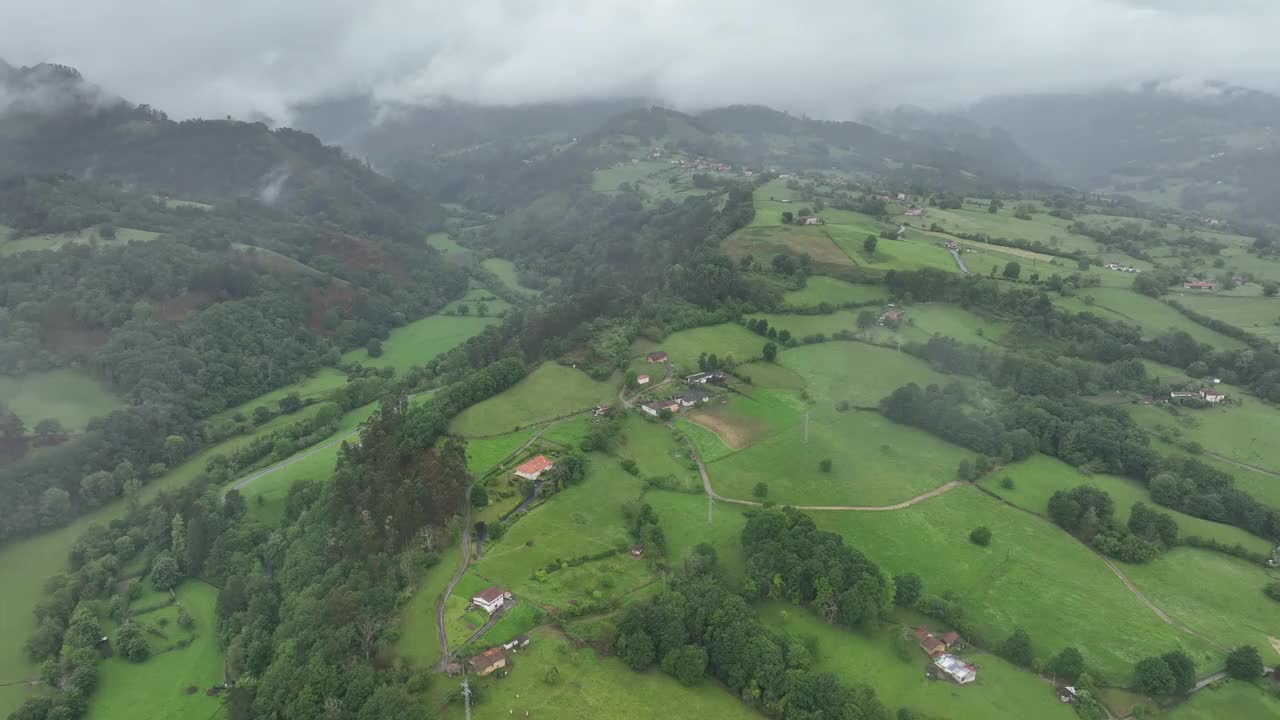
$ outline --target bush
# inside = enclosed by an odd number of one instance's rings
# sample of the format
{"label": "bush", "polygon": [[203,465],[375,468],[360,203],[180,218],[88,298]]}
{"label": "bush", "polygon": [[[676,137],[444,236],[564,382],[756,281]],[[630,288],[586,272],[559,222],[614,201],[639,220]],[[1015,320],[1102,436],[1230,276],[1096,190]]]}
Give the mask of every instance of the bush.
{"label": "bush", "polygon": [[1280,602],[1280,581],[1275,581],[1265,586],[1264,591],[1265,594],[1272,599]]}
{"label": "bush", "polygon": [[1001,487],[1007,490],[1012,490],[1016,487],[1013,479],[1006,476],[1001,481]]}
{"label": "bush", "polygon": [[1242,646],[1231,651],[1228,655],[1226,661],[1226,670],[1231,677],[1242,680],[1255,680],[1263,676],[1264,670],[1263,662],[1256,647],[1252,646]]}
{"label": "bush", "polygon": [[996,653],[1015,665],[1023,667],[1031,667],[1034,661],[1034,655],[1029,635],[1022,628],[1017,629],[996,648]]}
{"label": "bush", "polygon": [[990,529],[985,526],[979,526],[972,531],[970,535],[970,539],[974,544],[985,547],[990,543],[992,536]]}

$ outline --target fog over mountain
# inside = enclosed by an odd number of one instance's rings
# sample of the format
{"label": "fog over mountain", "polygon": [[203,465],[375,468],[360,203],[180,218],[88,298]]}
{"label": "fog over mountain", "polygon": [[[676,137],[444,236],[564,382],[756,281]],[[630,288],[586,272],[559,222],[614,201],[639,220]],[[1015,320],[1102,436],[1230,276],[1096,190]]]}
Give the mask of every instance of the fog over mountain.
{"label": "fog over mountain", "polygon": [[648,97],[688,111],[733,103],[758,103],[819,117],[841,119],[903,103],[936,109],[1001,94],[1127,87],[1156,78],[1181,92],[1198,92],[1209,79],[1274,90],[1277,79],[1262,70],[1280,66],[1280,49],[1270,37],[1280,22],[1280,5],[1266,0],[1052,0],[1030,3],[1019,0],[903,0],[891,4],[804,0],[781,7],[763,0],[711,0],[695,3],[609,0],[515,3],[498,0],[334,0],[198,4],[185,0],[123,0],[114,4],[51,0],[7,6],[0,32],[4,58],[15,65],[54,62],[91,70],[97,83],[136,101],[162,107],[176,118],[197,116],[289,119],[291,105],[319,98],[371,93],[377,98],[416,102],[444,96],[471,102],[512,104],[625,96]]}

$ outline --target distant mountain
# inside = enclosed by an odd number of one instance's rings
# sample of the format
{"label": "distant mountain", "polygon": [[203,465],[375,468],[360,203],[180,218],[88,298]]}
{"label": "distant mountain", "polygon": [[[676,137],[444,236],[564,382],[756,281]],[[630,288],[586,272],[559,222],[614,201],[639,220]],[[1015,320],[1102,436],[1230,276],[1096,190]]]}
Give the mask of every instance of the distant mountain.
{"label": "distant mountain", "polygon": [[1050,169],[1056,179],[1090,190],[1105,190],[1190,211],[1237,215],[1242,218],[1280,222],[1280,98],[1265,93],[1226,85],[1211,86],[1193,94],[1174,92],[1153,84],[1136,91],[1115,91],[1086,94],[1035,95],[989,98],[972,107],[967,118],[983,125],[1004,128],[1032,157]]}
{"label": "distant mountain", "polygon": [[107,180],[143,190],[210,200],[251,197],[269,204],[279,204],[304,216],[386,236],[420,237],[420,226],[439,222],[439,208],[308,133],[228,120],[197,120],[176,122],[149,106],[131,104],[85,81],[75,69],[53,65],[16,68],[0,67],[0,176],[66,174],[81,178]]}

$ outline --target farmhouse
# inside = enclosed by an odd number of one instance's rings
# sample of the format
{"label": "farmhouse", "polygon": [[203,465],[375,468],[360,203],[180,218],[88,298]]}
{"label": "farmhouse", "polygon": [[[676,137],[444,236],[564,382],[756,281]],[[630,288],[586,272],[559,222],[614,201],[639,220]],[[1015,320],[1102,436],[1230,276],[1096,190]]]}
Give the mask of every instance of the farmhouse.
{"label": "farmhouse", "polygon": [[515,475],[528,480],[537,480],[543,472],[551,469],[555,466],[549,459],[542,455],[538,455],[515,469]]}
{"label": "farmhouse", "polygon": [[1170,393],[1170,398],[1175,400],[1182,399],[1199,399],[1201,395],[1197,392],[1179,391],[1174,391]]}
{"label": "farmhouse", "polygon": [[695,406],[695,405],[709,401],[711,396],[707,393],[700,391],[693,391],[673,398],[680,402],[681,406],[686,408]]}
{"label": "farmhouse", "polygon": [[941,639],[931,634],[923,627],[917,627],[914,632],[919,642],[920,647],[925,653],[931,657],[937,657],[946,653],[947,645]]}
{"label": "farmhouse", "polygon": [[945,653],[933,659],[933,663],[941,672],[958,684],[966,684],[976,680],[976,668],[957,657]]}
{"label": "farmhouse", "polygon": [[598,417],[603,416],[609,415],[611,408],[609,405],[596,405],[594,412],[594,416]]}
{"label": "farmhouse", "polygon": [[807,216],[799,219],[799,224],[806,225],[820,225],[824,223],[821,218],[814,216]]}
{"label": "farmhouse", "polygon": [[1209,403],[1216,404],[1226,400],[1226,395],[1218,391],[1210,389],[1200,389],[1198,395],[1204,400]]}
{"label": "farmhouse", "polygon": [[639,558],[643,556],[644,550],[644,545],[635,545],[628,550],[628,552],[632,557]]}
{"label": "farmhouse", "polygon": [[667,353],[663,351],[657,351],[649,353],[646,357],[648,363],[665,363],[668,359]]}
{"label": "farmhouse", "polygon": [[641,406],[642,411],[651,416],[656,417],[665,409],[674,414],[679,412],[681,408],[681,402],[677,399],[673,399],[648,403]]}
{"label": "farmhouse", "polygon": [[708,383],[719,384],[723,382],[727,376],[723,371],[716,370],[714,371],[701,372],[685,377],[684,380],[687,384],[704,384]]}
{"label": "farmhouse", "polygon": [[878,318],[878,325],[895,324],[901,321],[902,315],[902,311],[899,309],[892,309],[881,314]]}
{"label": "farmhouse", "polygon": [[1213,282],[1205,281],[1190,281],[1183,284],[1184,289],[1189,289],[1205,291],[1210,291],[1214,290],[1216,286]]}
{"label": "farmhouse", "polygon": [[637,385],[647,385],[650,381],[650,376],[646,374],[642,374],[637,376],[636,381]]}
{"label": "farmhouse", "polygon": [[507,666],[507,658],[503,649],[499,647],[494,647],[474,656],[467,661],[473,672],[481,676],[486,676]]}
{"label": "farmhouse", "polygon": [[902,213],[906,216],[917,217],[922,217],[927,215],[927,212],[924,208],[913,207],[908,209]]}
{"label": "farmhouse", "polygon": [[491,615],[503,607],[504,607],[507,601],[513,598],[512,593],[496,586],[491,586],[481,591],[471,598],[472,605],[481,608]]}

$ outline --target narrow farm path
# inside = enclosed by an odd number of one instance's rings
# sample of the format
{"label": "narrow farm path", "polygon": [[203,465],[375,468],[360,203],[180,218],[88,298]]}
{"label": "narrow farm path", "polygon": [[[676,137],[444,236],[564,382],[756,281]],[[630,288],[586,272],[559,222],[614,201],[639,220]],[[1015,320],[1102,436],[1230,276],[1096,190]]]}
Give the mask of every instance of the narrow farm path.
{"label": "narrow farm path", "polygon": [[959,269],[963,273],[968,274],[970,273],[965,264],[958,251],[948,248],[948,250],[953,257]]}
{"label": "narrow farm path", "polygon": [[673,378],[673,369],[671,363],[668,361],[663,363],[666,374],[663,380],[657,383],[646,386],[638,390],[629,397],[624,394],[626,390],[625,386],[619,390],[618,398],[624,409],[630,409],[637,398],[646,391],[657,388],[672,382]]}

